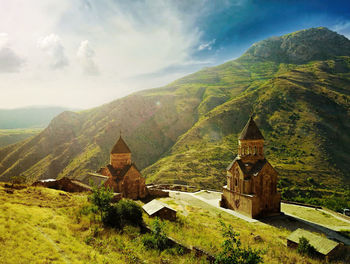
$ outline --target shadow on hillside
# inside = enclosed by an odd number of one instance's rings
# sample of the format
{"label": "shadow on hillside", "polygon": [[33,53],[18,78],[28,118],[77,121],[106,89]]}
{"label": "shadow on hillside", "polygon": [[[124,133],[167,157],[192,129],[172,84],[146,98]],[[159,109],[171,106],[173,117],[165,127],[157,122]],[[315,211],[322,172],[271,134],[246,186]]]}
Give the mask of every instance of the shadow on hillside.
{"label": "shadow on hillside", "polygon": [[329,238],[345,244],[350,246],[350,240],[341,235],[337,232],[324,226],[308,221],[301,219],[288,215],[279,215],[277,216],[267,217],[259,220],[264,223],[278,228],[284,228],[293,232],[294,231],[299,228],[310,231],[326,235]]}
{"label": "shadow on hillside", "polygon": [[273,216],[260,219],[259,220],[264,223],[278,228],[284,228],[293,232],[294,231],[299,228],[311,231],[312,232],[319,232],[317,229],[305,221],[303,221],[297,218],[291,217],[293,216],[286,215],[282,214],[284,215]]}

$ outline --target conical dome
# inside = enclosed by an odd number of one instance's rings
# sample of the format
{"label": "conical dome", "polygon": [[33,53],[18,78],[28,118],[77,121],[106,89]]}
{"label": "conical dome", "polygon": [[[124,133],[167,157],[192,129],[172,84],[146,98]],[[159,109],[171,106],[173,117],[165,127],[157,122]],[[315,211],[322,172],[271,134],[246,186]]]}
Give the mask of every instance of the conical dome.
{"label": "conical dome", "polygon": [[124,153],[131,153],[130,149],[129,148],[125,142],[122,138],[121,136],[120,136],[117,142],[114,146],[111,152],[111,154]]}
{"label": "conical dome", "polygon": [[250,118],[242,131],[240,136],[239,139],[242,140],[258,140],[262,139],[263,140],[264,138],[258,127],[252,117],[250,117]]}

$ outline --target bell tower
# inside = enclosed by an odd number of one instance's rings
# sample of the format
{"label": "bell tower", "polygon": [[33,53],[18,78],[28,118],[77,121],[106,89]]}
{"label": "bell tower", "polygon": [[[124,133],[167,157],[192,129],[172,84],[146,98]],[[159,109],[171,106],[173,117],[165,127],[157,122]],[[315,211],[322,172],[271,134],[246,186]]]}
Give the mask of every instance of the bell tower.
{"label": "bell tower", "polygon": [[125,166],[131,164],[131,152],[129,148],[123,139],[121,135],[120,136],[117,142],[114,146],[111,152],[110,157],[110,163],[113,167],[115,169],[121,169]]}
{"label": "bell tower", "polygon": [[264,159],[264,138],[252,117],[250,117],[247,123],[242,131],[238,140],[239,145],[238,148],[238,158],[239,158],[245,161],[250,161],[252,162]]}

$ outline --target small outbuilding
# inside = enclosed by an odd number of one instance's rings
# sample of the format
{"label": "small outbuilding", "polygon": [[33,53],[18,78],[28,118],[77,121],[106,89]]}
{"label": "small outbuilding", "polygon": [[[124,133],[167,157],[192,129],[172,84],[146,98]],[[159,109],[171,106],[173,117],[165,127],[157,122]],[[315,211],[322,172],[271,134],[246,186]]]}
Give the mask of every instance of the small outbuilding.
{"label": "small outbuilding", "polygon": [[322,258],[329,259],[334,259],[338,258],[343,250],[342,244],[324,237],[299,228],[288,236],[287,239],[287,246],[293,248],[297,248],[299,244],[299,239],[302,237],[306,238],[309,242],[316,250],[318,256]]}
{"label": "small outbuilding", "polygon": [[60,190],[68,192],[86,192],[91,190],[91,188],[81,182],[64,177],[64,178],[58,180],[54,179],[47,179],[38,181],[32,184],[34,186],[40,186],[58,190]]}
{"label": "small outbuilding", "polygon": [[176,219],[176,210],[172,208],[168,205],[158,200],[155,199],[150,202],[146,204],[142,207],[145,212],[151,217],[158,217],[162,219],[170,220],[171,221],[175,221]]}

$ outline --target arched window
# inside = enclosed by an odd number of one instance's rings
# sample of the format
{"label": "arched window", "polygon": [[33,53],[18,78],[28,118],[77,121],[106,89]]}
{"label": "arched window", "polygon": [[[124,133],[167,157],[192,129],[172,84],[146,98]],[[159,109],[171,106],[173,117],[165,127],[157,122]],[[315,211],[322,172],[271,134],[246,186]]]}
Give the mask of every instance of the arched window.
{"label": "arched window", "polygon": [[257,148],[258,147],[254,146],[254,153],[252,154],[256,155],[257,153]]}

